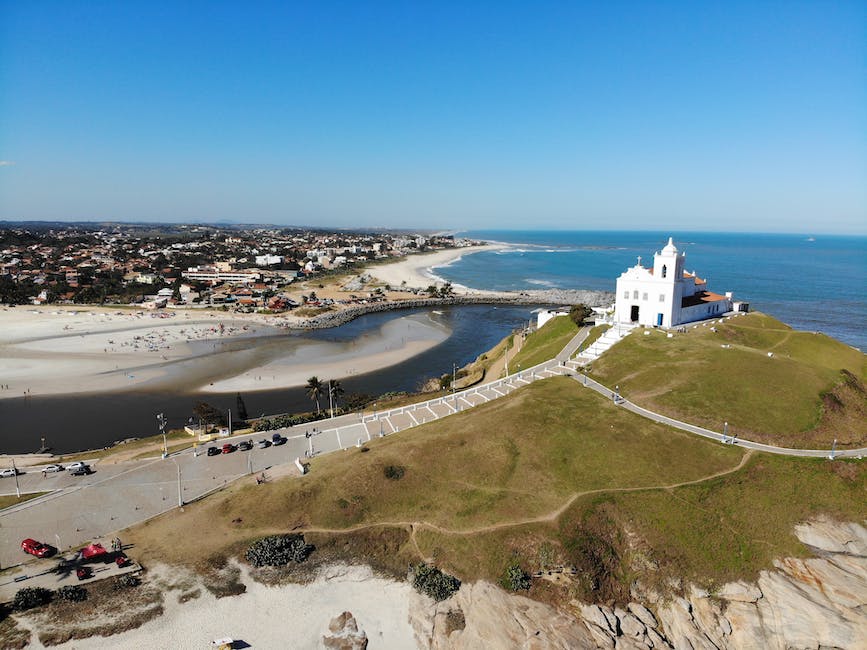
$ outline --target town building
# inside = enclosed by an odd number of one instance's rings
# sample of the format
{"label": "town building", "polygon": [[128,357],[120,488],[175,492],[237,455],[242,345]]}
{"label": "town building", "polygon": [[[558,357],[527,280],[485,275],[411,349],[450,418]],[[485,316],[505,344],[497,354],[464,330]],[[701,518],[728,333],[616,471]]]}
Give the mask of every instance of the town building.
{"label": "town building", "polygon": [[670,237],[668,243],[661,251],[654,253],[652,268],[646,268],[641,265],[641,257],[638,257],[638,263],[621,274],[616,283],[615,323],[668,328],[717,316],[733,310],[732,293],[728,292],[723,295],[709,291],[705,280],[685,270],[685,253],[679,251]]}

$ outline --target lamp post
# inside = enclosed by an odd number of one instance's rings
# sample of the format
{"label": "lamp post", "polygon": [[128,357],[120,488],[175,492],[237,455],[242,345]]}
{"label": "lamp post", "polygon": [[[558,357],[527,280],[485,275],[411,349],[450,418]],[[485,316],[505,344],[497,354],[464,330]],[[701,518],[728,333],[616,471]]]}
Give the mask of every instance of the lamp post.
{"label": "lamp post", "polygon": [[16,469],[14,458],[12,460],[12,467],[15,480],[16,492],[16,496],[20,499],[21,494],[19,485],[17,467]]}
{"label": "lamp post", "polygon": [[168,455],[167,450],[167,441],[165,431],[166,423],[166,419],[163,413],[159,413],[156,417],[158,424],[161,435],[162,434],[164,445],[162,457],[164,458]]}
{"label": "lamp post", "polygon": [[177,470],[177,479],[178,501],[178,508],[183,507],[184,503],[183,502],[182,493],[181,470],[180,465],[176,458],[172,457],[171,460],[175,463]]}
{"label": "lamp post", "polygon": [[456,372],[456,365],[457,364],[453,363],[452,384],[451,389],[452,387],[452,392],[453,396],[455,394]]}

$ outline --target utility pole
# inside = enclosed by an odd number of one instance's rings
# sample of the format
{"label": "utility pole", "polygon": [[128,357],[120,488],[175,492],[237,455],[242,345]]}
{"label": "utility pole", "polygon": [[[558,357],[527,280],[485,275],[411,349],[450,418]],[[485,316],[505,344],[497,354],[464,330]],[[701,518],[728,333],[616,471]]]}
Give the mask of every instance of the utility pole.
{"label": "utility pole", "polygon": [[175,462],[177,469],[178,493],[178,508],[183,507],[182,489],[181,478],[181,472],[180,465],[174,457]]}
{"label": "utility pole", "polygon": [[456,372],[456,365],[457,364],[453,363],[452,384],[452,393],[454,396],[455,392]]}
{"label": "utility pole", "polygon": [[12,466],[15,478],[16,492],[17,497],[20,499],[21,494],[19,485],[17,467],[16,469],[14,458],[12,460]]}

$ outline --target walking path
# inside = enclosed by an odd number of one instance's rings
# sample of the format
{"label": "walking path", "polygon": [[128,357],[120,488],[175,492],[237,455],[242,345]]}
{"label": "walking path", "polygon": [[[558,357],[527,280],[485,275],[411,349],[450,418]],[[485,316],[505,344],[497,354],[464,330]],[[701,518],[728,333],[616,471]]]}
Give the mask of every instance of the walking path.
{"label": "walking path", "polygon": [[[735,438],[643,409],[585,375],[576,374],[578,362],[567,360],[588,336],[590,328],[582,328],[557,357],[533,367],[494,381],[416,404],[370,413],[357,413],[278,430],[287,440],[283,445],[211,457],[188,450],[171,454],[165,459],[150,459],[112,465],[94,464],[96,472],[88,477],[72,477],[66,472],[41,477],[39,468],[28,468],[28,473],[19,477],[22,493],[53,490],[48,494],[0,511],[0,567],[16,566],[26,559],[19,546],[22,539],[29,537],[57,545],[60,549],[72,548],[151,518],[223,488],[231,482],[264,471],[279,471],[301,459],[361,445],[373,439],[415,427],[502,397],[536,380],[568,374],[581,384],[613,400],[620,406],[649,419],[726,444],[735,444],[746,449],[799,457],[860,457],[867,453],[867,448],[835,451],[788,449]],[[233,444],[245,439],[270,439],[272,432],[260,433],[232,438]],[[8,478],[3,486],[4,494],[15,493]]]}

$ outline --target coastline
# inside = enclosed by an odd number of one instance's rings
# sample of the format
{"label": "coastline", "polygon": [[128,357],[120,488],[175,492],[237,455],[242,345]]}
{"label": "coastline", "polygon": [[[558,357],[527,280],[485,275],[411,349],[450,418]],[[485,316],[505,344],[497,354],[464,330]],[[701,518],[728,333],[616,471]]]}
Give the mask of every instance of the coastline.
{"label": "coastline", "polygon": [[99,307],[53,307],[49,310],[20,308],[0,310],[0,399],[137,390],[179,389],[203,392],[244,392],[304,385],[310,375],[336,378],[365,373],[406,360],[444,341],[449,331],[419,318],[400,316],[355,341],[342,343],[310,340],[286,332],[292,325],[285,317],[207,312],[155,312],[145,312]]}
{"label": "coastline", "polygon": [[[404,286],[411,288],[423,289],[432,284],[445,282],[433,273],[433,269],[444,267],[457,262],[466,255],[486,251],[502,250],[511,247],[507,244],[501,243],[486,243],[482,245],[448,249],[433,252],[410,255],[394,263],[374,266],[365,268],[363,272],[376,278],[394,288]],[[466,287],[460,287],[464,291],[480,294],[501,295],[501,292],[490,292],[473,289]]]}

